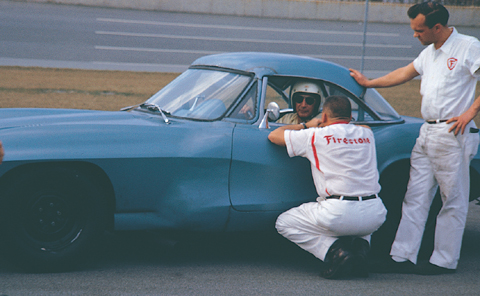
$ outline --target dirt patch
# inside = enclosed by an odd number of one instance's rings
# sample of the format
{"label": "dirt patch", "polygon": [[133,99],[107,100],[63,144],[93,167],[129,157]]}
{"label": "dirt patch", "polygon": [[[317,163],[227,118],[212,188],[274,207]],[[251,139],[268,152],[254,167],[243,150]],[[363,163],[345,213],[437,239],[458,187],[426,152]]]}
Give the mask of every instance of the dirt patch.
{"label": "dirt patch", "polygon": [[79,70],[40,68],[8,67],[0,67],[0,107],[5,108],[16,107],[25,108],[29,107],[42,108],[67,108],[101,110],[118,110],[123,107],[143,102],[179,75],[178,73],[151,73],[115,71]]}
{"label": "dirt patch", "polygon": [[[0,108],[7,108],[17,107],[24,108],[67,108],[101,110],[118,110],[123,107],[141,103],[162,88],[179,75],[179,73],[162,73],[88,70],[58,69],[29,67],[0,67]],[[421,117],[420,111],[421,97],[419,92],[420,80],[413,80],[402,85],[390,88],[377,89],[400,115]],[[478,83],[476,96],[480,96],[480,83]],[[479,126],[480,116],[474,119]]]}

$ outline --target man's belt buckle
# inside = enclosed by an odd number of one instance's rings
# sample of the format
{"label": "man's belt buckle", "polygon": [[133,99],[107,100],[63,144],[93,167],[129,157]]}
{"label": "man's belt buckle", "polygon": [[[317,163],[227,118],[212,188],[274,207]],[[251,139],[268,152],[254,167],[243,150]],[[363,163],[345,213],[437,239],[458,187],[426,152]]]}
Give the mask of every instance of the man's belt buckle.
{"label": "man's belt buckle", "polygon": [[433,119],[429,120],[426,120],[427,123],[431,124],[435,124],[442,123],[448,121],[447,119]]}
{"label": "man's belt buckle", "polygon": [[353,201],[361,201],[373,199],[377,197],[376,193],[372,195],[368,196],[348,196],[332,195],[325,198],[328,199],[335,199]]}

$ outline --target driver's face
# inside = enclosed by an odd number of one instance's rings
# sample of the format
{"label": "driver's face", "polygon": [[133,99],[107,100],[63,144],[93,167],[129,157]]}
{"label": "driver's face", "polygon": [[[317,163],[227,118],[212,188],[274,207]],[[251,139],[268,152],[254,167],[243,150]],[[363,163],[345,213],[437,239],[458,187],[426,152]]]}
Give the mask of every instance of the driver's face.
{"label": "driver's face", "polygon": [[313,96],[309,94],[297,94],[295,97],[295,109],[297,113],[300,118],[307,118],[313,114],[316,98]]}

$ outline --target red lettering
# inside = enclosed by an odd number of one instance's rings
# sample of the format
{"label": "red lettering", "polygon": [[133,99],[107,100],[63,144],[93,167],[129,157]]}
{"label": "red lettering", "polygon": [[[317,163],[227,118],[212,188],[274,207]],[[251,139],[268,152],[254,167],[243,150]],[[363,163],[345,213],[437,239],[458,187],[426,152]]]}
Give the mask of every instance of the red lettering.
{"label": "red lettering", "polygon": [[331,144],[329,143],[342,144],[340,143],[347,144],[356,144],[371,143],[370,139],[368,138],[335,138],[334,135],[328,135],[324,136],[324,138],[327,142],[327,145]]}
{"label": "red lettering", "polygon": [[332,138],[332,135],[328,135],[323,137],[327,140],[327,145],[331,144],[330,143],[330,139]]}

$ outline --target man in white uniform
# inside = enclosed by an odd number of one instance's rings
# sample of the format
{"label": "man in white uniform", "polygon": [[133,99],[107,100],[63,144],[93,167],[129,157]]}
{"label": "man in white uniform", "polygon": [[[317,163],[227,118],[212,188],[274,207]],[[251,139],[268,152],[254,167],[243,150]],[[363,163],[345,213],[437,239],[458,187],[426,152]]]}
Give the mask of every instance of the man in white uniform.
{"label": "man in white uniform", "polygon": [[[391,251],[392,260],[387,262],[385,272],[419,273],[429,275],[455,272],[460,255],[461,243],[467,216],[469,197],[469,163],[478,150],[479,138],[473,119],[480,110],[480,97],[475,99],[474,94],[477,79],[480,75],[480,43],[478,39],[458,33],[455,28],[447,26],[449,13],[442,5],[434,2],[425,2],[411,7],[408,11],[415,37],[419,39],[423,45],[428,45],[412,63],[377,79],[369,80],[357,71],[351,69],[351,75],[364,87],[387,87],[404,83],[421,74],[422,116],[426,121],[422,127],[411,157],[410,179],[403,205],[401,221]],[[428,262],[416,262],[429,210],[439,185],[443,204],[437,217],[434,250]]]}
{"label": "man in white uniform", "polygon": [[369,275],[366,266],[366,258],[371,234],[383,224],[386,216],[386,210],[381,200],[377,195],[380,189],[374,137],[370,127],[350,124],[351,116],[351,105],[349,99],[343,96],[331,96],[326,99],[320,119],[315,118],[307,123],[283,126],[271,132],[268,138],[272,143],[286,147],[290,157],[300,156],[308,158],[311,163],[312,174],[318,195],[317,201],[303,204],[280,215],[277,220],[276,227],[279,233],[326,263],[326,268],[321,274],[326,278],[335,278],[352,275],[365,277]]}

